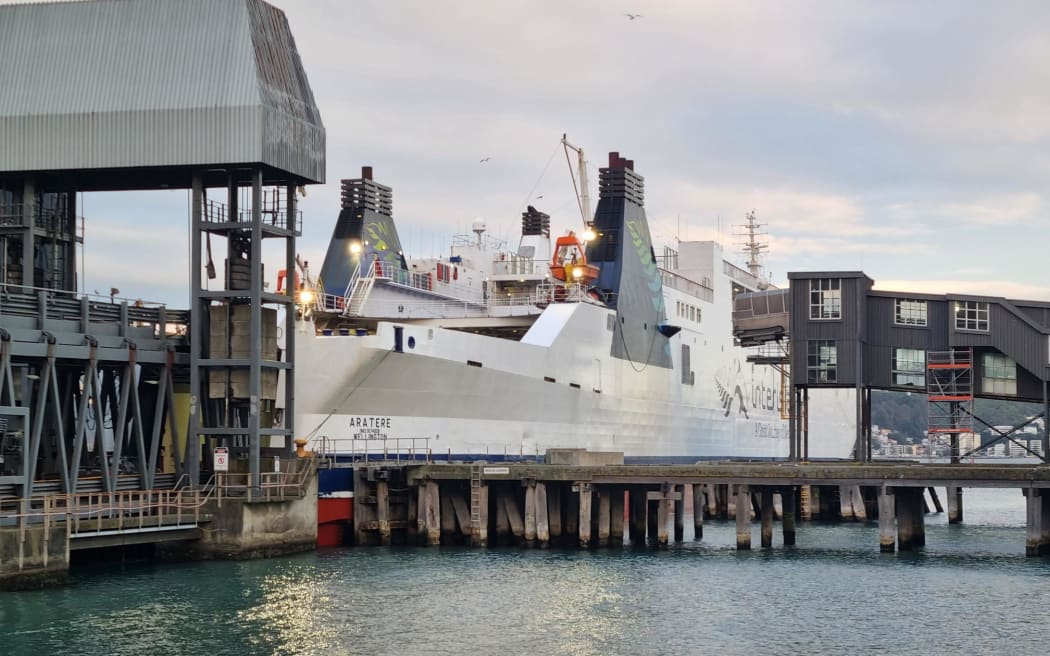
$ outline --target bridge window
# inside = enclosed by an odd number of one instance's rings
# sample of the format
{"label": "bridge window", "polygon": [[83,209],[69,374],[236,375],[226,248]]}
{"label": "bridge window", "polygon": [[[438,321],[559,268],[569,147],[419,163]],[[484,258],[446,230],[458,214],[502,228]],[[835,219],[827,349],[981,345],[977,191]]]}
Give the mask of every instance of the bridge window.
{"label": "bridge window", "polygon": [[807,365],[807,382],[812,383],[833,383],[837,381],[837,349],[834,340],[809,340],[808,344]]}
{"label": "bridge window", "polygon": [[841,319],[841,292],[839,279],[816,279],[810,281],[810,319]]}
{"label": "bridge window", "polygon": [[969,301],[956,301],[954,305],[955,309],[955,328],[959,330],[989,331],[989,305],[987,302]]}
{"label": "bridge window", "polygon": [[895,299],[895,323],[900,325],[927,326],[927,304],[925,300],[902,299]]}
{"label": "bridge window", "polygon": [[997,353],[984,353],[982,359],[982,376],[981,391],[986,394],[1007,395],[1017,395],[1017,374],[1015,361],[1007,356]]}
{"label": "bridge window", "polygon": [[902,386],[909,385],[920,387],[926,387],[925,372],[925,351],[920,349],[898,348],[894,350],[894,356],[892,372],[893,376],[893,384]]}

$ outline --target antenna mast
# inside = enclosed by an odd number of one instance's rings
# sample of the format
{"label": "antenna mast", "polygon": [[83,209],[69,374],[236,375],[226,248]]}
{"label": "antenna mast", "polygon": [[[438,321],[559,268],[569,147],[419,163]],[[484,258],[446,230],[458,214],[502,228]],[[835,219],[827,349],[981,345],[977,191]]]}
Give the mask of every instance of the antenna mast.
{"label": "antenna mast", "polygon": [[[569,156],[569,150],[573,150],[577,155],[577,169],[579,173],[579,189],[576,189],[577,199],[584,225],[589,226],[592,219],[590,204],[589,185],[587,175],[587,164],[584,153],[582,148],[574,145],[567,140],[567,135],[563,134],[561,141],[564,148],[571,176],[572,174],[572,167],[571,160]],[[576,179],[573,175],[574,189],[576,185]]]}
{"label": "antenna mast", "polygon": [[755,213],[753,210],[746,215],[746,222],[742,227],[747,231],[736,236],[746,237],[747,241],[742,243],[744,255],[748,255],[747,266],[750,274],[759,279],[762,279],[762,267],[759,259],[763,252],[768,249],[768,243],[760,242],[759,238],[766,235],[759,230],[766,224],[758,224],[756,218]]}

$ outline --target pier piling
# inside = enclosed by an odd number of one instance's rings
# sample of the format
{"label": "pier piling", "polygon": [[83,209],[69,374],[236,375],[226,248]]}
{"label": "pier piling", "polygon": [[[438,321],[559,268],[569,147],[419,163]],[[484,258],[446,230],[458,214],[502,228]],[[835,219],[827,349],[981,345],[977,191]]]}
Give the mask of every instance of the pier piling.
{"label": "pier piling", "polygon": [[592,493],[591,484],[586,482],[578,482],[576,486],[578,490],[578,526],[579,544],[581,548],[589,548],[591,544],[592,510]]}
{"label": "pier piling", "polygon": [[747,485],[736,485],[736,506],[735,510],[736,530],[736,541],[738,550],[751,550],[751,531],[750,520],[751,506],[749,489]]}
{"label": "pier piling", "polygon": [[623,487],[617,486],[612,488],[610,514],[611,513],[609,542],[611,546],[618,547],[623,547],[624,531],[624,517],[625,491]]}
{"label": "pier piling", "polygon": [[426,515],[426,529],[427,543],[432,546],[436,546],[440,545],[441,539],[441,508],[439,486],[437,482],[429,480],[426,484],[425,511]]}
{"label": "pier piling", "polygon": [[537,532],[537,507],[535,482],[531,481],[526,484],[525,491],[524,532],[525,546],[532,547],[536,546]]}
{"label": "pier piling", "polygon": [[1026,500],[1027,529],[1026,534],[1026,556],[1041,556],[1050,553],[1050,494],[1040,489],[1029,488],[1023,490]]}
{"label": "pier piling", "polygon": [[451,484],[443,484],[439,486],[440,508],[440,531],[441,535],[440,544],[453,544],[456,538],[456,514],[449,488]]}
{"label": "pier piling", "polygon": [[684,539],[684,511],[685,505],[684,501],[685,495],[685,485],[675,485],[674,489],[677,496],[673,503],[674,523],[674,542],[682,542]]}
{"label": "pier piling", "polygon": [[549,510],[547,487],[545,483],[537,482],[535,485],[535,495],[536,535],[539,548],[548,548],[550,545],[551,534],[550,533]]}
{"label": "pier piling", "polygon": [[703,536],[704,508],[705,502],[704,485],[700,484],[691,484],[693,503],[694,540],[701,540]]}
{"label": "pier piling", "polygon": [[893,553],[895,549],[896,534],[895,509],[895,496],[892,488],[884,487],[879,491],[878,502],[879,525],[880,535],[880,553]]}
{"label": "pier piling", "polygon": [[781,489],[782,507],[783,511],[782,518],[782,522],[783,542],[785,546],[791,546],[796,544],[796,489],[793,485]]}
{"label": "pier piling", "polygon": [[962,487],[949,486],[946,490],[946,494],[948,507],[948,524],[958,524],[963,522],[963,506]]}
{"label": "pier piling", "polygon": [[642,486],[636,485],[630,488],[629,493],[630,515],[629,527],[630,531],[630,540],[633,545],[644,545],[646,541],[647,515],[646,489]]}
{"label": "pier piling", "polygon": [[550,539],[554,541],[560,541],[563,535],[562,514],[562,486],[556,483],[552,483],[549,487],[545,485],[546,491]]}
{"label": "pier piling", "polygon": [[611,495],[608,487],[599,487],[596,492],[598,499],[598,512],[597,545],[600,547],[607,547],[610,541],[611,527]]}
{"label": "pier piling", "polygon": [[376,510],[380,540],[380,544],[388,547],[391,543],[390,502],[389,493],[389,483],[385,480],[380,480],[376,482]]}
{"label": "pier piling", "polygon": [[773,540],[773,488],[764,485],[761,489],[761,544],[762,548],[771,548]]}

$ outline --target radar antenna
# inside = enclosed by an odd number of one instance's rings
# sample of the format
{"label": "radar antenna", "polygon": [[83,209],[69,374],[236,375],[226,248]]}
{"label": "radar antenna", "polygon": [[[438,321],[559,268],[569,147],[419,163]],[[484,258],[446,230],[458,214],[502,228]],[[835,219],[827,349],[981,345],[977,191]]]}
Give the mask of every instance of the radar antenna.
{"label": "radar antenna", "polygon": [[760,237],[767,235],[759,230],[766,225],[757,222],[754,209],[746,214],[746,223],[742,227],[746,231],[735,236],[745,237],[746,241],[742,243],[744,254],[748,256],[747,267],[752,276],[762,281],[764,278],[759,258],[769,247],[768,243],[759,241]]}

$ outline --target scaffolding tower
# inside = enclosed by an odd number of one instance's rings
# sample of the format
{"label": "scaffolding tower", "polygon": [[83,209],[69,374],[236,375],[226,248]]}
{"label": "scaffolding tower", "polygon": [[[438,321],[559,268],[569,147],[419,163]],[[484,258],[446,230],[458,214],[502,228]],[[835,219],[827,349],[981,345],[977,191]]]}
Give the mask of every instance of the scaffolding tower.
{"label": "scaffolding tower", "polygon": [[959,454],[958,438],[961,433],[972,433],[974,429],[974,395],[973,352],[971,348],[956,348],[948,351],[930,351],[927,355],[926,373],[928,421],[927,434],[931,442],[945,435],[949,436],[952,461],[957,461]]}

